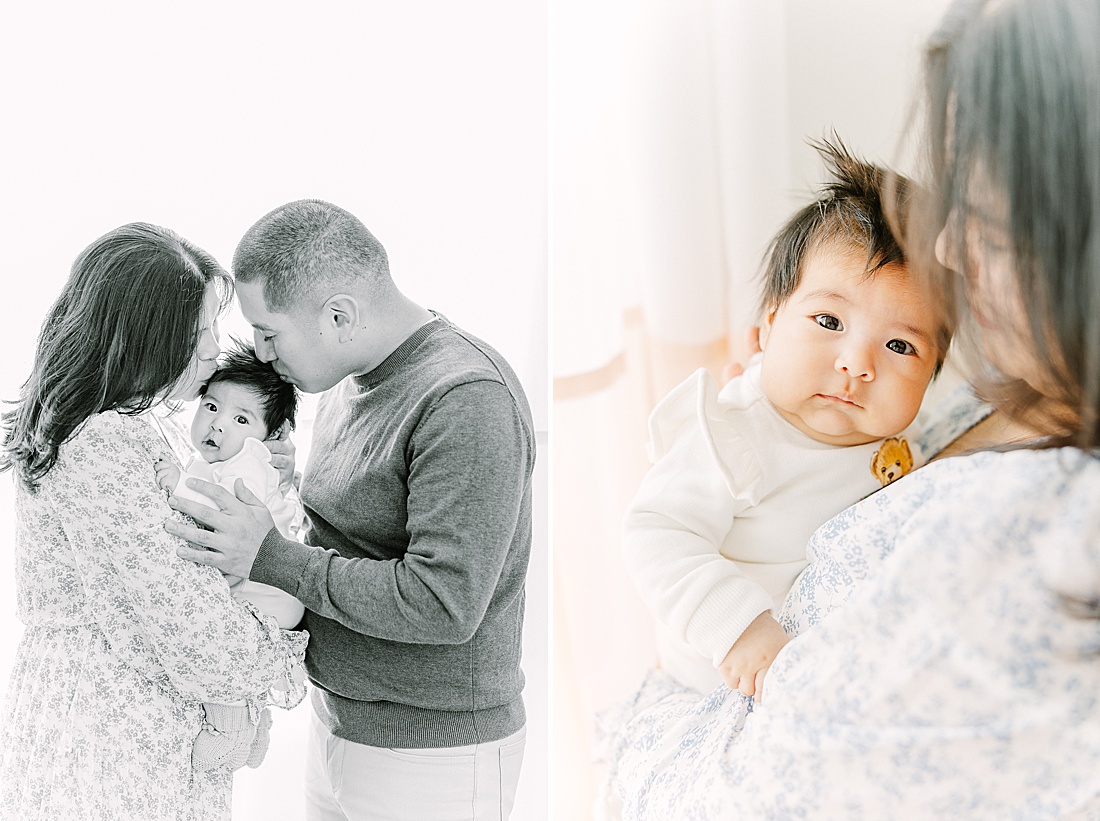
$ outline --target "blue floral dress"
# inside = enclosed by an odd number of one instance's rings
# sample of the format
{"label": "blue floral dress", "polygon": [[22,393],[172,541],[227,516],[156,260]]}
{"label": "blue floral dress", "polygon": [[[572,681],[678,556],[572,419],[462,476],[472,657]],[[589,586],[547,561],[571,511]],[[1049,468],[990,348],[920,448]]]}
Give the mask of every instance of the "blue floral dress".
{"label": "blue floral dress", "polygon": [[1073,449],[982,453],[935,462],[853,506],[817,530],[808,548],[809,561],[777,618],[794,638],[782,649],[768,673],[759,703],[721,686],[701,701],[655,670],[619,717],[610,740],[613,789],[628,819],[905,819],[1100,819],[1100,460]]}
{"label": "blue floral dress", "polygon": [[[269,688],[292,683],[302,663],[307,635],[279,630],[275,620],[234,599],[218,571],[179,559],[174,552],[180,541],[163,530],[164,519],[178,517],[154,482],[153,461],[169,448],[145,418],[106,412],[91,418],[61,450],[58,462],[33,494],[16,488],[17,535],[16,540],[17,614],[25,625],[4,704],[0,734],[0,818],[24,821],[111,820],[195,821],[230,817],[232,774],[224,770],[194,772],[190,764],[191,748],[202,719],[201,701],[267,701]],[[277,696],[285,707],[303,695],[300,683]]]}

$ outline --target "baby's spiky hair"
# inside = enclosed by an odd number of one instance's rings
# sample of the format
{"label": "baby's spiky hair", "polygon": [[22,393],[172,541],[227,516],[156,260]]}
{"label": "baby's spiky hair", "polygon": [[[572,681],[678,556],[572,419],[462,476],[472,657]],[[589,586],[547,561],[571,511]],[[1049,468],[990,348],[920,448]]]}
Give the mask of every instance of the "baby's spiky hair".
{"label": "baby's spiky hair", "polygon": [[236,384],[254,393],[259,399],[268,436],[275,434],[287,422],[290,428],[294,428],[299,398],[295,386],[282,380],[274,370],[270,362],[263,362],[256,356],[254,347],[234,337],[232,347],[220,356],[218,369],[200,389],[200,395],[204,396],[210,387],[221,382]]}
{"label": "baby's spiky hair", "polygon": [[823,185],[817,198],[797,212],[772,239],[766,254],[760,308],[765,315],[788,300],[799,284],[808,254],[836,241],[840,245],[865,251],[868,276],[891,263],[906,264],[905,254],[891,227],[890,214],[904,214],[911,185],[906,178],[854,157],[834,132],[831,139],[808,141],[821,155],[830,173],[830,179]]}

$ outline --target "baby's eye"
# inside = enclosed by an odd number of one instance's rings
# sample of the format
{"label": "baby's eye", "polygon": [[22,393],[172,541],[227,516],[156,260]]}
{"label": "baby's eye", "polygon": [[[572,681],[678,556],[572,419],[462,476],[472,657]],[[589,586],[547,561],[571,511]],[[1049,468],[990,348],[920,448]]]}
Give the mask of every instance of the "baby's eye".
{"label": "baby's eye", "polygon": [[217,412],[217,407],[212,401],[207,401],[202,404],[204,409],[210,412]]}
{"label": "baby's eye", "polygon": [[264,343],[269,342],[274,338],[274,334],[263,334],[261,338]]}
{"label": "baby's eye", "polygon": [[834,316],[827,314],[822,314],[814,316],[815,321],[822,327],[831,331],[839,331],[843,330],[843,326],[839,319]]}
{"label": "baby's eye", "polygon": [[917,353],[916,349],[909,343],[900,339],[893,339],[886,344],[886,347],[893,352],[904,355],[912,355]]}
{"label": "baby's eye", "polygon": [[242,415],[235,416],[235,421],[239,424],[244,425],[248,425],[248,419]]}

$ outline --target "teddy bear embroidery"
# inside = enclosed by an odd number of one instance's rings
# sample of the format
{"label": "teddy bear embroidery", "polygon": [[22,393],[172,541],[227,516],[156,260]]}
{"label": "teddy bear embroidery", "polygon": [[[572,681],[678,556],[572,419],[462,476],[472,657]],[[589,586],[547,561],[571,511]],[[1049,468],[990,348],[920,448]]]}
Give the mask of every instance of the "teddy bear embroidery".
{"label": "teddy bear embroidery", "polygon": [[912,470],[914,463],[908,443],[903,437],[891,437],[884,440],[879,449],[873,454],[871,462],[871,472],[884,487]]}

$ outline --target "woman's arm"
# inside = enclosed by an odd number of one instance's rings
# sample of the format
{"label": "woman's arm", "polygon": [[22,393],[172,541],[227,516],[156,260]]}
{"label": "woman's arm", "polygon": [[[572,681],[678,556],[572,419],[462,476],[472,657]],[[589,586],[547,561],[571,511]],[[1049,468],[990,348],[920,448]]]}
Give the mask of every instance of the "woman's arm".
{"label": "woman's arm", "polygon": [[219,572],[178,558],[175,551],[180,541],[163,530],[163,520],[175,515],[154,482],[152,464],[158,450],[157,436],[143,419],[106,412],[90,419],[80,433],[63,447],[61,459],[44,484],[67,537],[91,608],[91,617],[102,630],[119,658],[160,684],[192,700],[229,701],[261,694],[286,675],[304,653],[305,635],[281,634],[274,624],[265,624],[250,607],[235,602]]}

